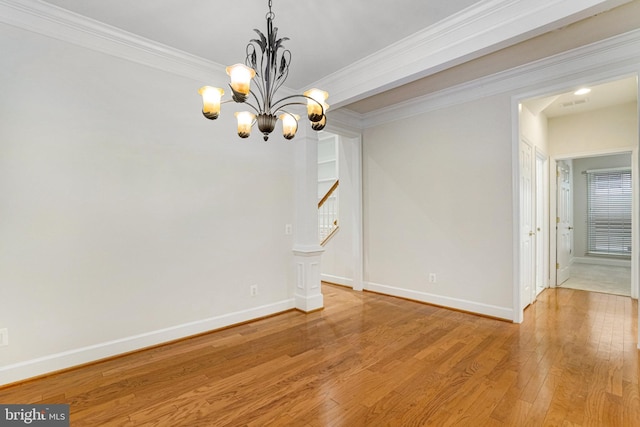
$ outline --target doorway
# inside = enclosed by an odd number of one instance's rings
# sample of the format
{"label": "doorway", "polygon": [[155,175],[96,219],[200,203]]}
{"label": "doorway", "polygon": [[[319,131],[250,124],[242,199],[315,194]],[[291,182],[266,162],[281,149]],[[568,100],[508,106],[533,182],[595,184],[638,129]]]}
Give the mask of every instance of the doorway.
{"label": "doorway", "polygon": [[[537,294],[547,287],[554,287],[571,278],[571,265],[575,262],[574,243],[575,232],[572,215],[572,175],[570,159],[608,154],[630,153],[633,182],[632,243],[631,280],[631,297],[638,298],[638,276],[637,267],[639,258],[637,237],[638,221],[638,97],[637,76],[633,75],[619,80],[600,83],[590,87],[591,91],[587,96],[577,94],[578,84],[564,92],[524,99],[517,104],[519,108],[518,139],[519,143],[517,176],[519,181],[518,190],[519,209],[518,220],[518,243],[514,242],[518,250],[518,281],[514,293],[514,305],[521,310],[529,297],[533,303]],[[529,173],[522,166],[522,140],[527,141],[536,152],[533,177],[536,187],[542,187],[547,195],[533,191],[533,196],[523,191],[522,183],[523,175]],[[525,251],[527,236],[523,227],[529,215],[522,209],[534,209],[533,216],[546,218],[548,227],[539,227],[537,219],[531,232],[535,233],[534,249]],[[516,322],[522,321],[522,311],[513,317]],[[532,271],[535,293],[530,289]],[[526,202],[531,196],[534,200],[529,208]],[[546,183],[541,176],[546,173],[550,177]],[[545,272],[544,263],[550,266]]]}
{"label": "doorway", "polygon": [[[627,296],[631,296],[632,203],[633,190],[631,176],[632,152],[567,159],[558,161],[558,171],[567,168],[570,172],[570,179],[564,179],[562,173],[558,174],[557,195],[557,216],[561,219],[556,232],[558,261],[561,266],[557,271],[556,285],[562,287]],[[571,195],[566,209],[562,199],[567,190]],[[569,239],[569,250],[565,251],[563,242],[567,235]],[[565,252],[569,252],[568,264],[564,267]],[[563,180],[570,183],[568,189],[564,189]],[[564,218],[564,210],[570,213]]]}
{"label": "doorway", "polygon": [[557,162],[556,173],[557,180],[556,191],[556,276],[555,284],[559,286],[570,278],[570,268],[573,255],[573,216],[572,177],[572,164],[570,160],[561,160]]}
{"label": "doorway", "polygon": [[520,256],[521,287],[522,287],[520,306],[522,310],[535,301],[537,296],[548,286],[548,233],[549,227],[548,214],[548,156],[538,148],[534,148],[532,143],[523,135],[520,142]]}
{"label": "doorway", "polygon": [[[337,215],[337,223],[332,220],[328,223],[339,225],[339,232],[335,233],[326,243],[322,257],[320,276],[322,281],[349,287],[359,292],[364,289],[363,275],[364,267],[363,247],[362,186],[362,141],[359,134],[355,134],[343,129],[332,127],[328,130],[324,130],[320,139],[328,144],[319,145],[319,150],[326,149],[318,158],[319,162],[319,172],[322,168],[326,173],[319,177],[319,199],[333,183],[339,183],[340,208],[335,211]],[[319,212],[319,220],[323,219]],[[321,220],[318,228],[322,227]],[[329,169],[330,173],[324,170]]]}

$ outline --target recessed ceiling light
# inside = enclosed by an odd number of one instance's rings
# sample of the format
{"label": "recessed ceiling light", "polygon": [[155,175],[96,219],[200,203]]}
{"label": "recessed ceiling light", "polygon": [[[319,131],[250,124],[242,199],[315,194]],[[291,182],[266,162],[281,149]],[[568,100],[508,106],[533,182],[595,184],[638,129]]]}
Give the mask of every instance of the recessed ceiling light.
{"label": "recessed ceiling light", "polygon": [[591,92],[591,89],[589,88],[582,88],[574,92],[574,95],[583,95],[587,94]]}

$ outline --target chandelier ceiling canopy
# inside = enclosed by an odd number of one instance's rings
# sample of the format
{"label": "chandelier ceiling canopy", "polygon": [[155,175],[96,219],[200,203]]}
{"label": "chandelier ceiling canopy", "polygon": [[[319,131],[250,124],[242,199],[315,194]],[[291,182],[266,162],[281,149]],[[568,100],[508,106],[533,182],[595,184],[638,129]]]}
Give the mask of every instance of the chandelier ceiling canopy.
{"label": "chandelier ceiling canopy", "polygon": [[[225,90],[207,85],[198,90],[203,100],[203,115],[213,121],[219,116],[222,104],[232,101],[249,106],[253,111],[243,111],[235,113],[238,125],[238,135],[242,138],[249,138],[252,126],[256,123],[266,142],[274,129],[278,119],[282,120],[283,135],[287,139],[292,139],[296,133],[300,116],[291,112],[288,108],[297,105],[306,105],[308,118],[312,128],[317,131],[322,130],[326,124],[326,112],[330,105],[326,104],[328,93],[318,89],[311,89],[301,94],[286,96],[276,100],[276,93],[284,84],[288,76],[292,57],[291,52],[282,45],[288,38],[277,38],[278,28],[273,26],[275,15],[272,11],[272,0],[268,0],[269,11],[266,15],[267,25],[267,36],[257,29],[253,29],[259,36],[247,43],[245,63],[232,65],[225,69],[230,78],[230,86],[232,94],[231,100],[221,101]],[[253,80],[257,93],[251,86]]]}

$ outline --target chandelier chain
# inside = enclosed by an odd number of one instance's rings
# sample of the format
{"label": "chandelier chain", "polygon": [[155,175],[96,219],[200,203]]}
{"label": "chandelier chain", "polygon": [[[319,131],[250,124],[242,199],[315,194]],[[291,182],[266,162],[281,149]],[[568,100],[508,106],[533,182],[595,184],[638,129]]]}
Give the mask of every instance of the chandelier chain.
{"label": "chandelier chain", "polygon": [[272,21],[275,17],[275,13],[272,12],[272,0],[269,0],[268,3],[269,11],[266,15],[267,20],[271,19]]}

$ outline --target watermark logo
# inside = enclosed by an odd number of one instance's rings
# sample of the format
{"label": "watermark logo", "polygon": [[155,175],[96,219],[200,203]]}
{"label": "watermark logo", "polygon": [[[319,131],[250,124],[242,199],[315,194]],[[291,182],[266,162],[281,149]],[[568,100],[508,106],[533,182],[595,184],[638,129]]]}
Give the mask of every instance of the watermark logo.
{"label": "watermark logo", "polygon": [[14,405],[16,404],[6,405],[0,404],[0,427],[26,426],[49,427],[70,427],[69,416],[69,404],[49,404],[27,405]]}

